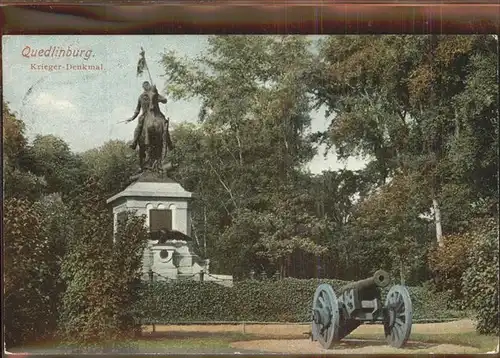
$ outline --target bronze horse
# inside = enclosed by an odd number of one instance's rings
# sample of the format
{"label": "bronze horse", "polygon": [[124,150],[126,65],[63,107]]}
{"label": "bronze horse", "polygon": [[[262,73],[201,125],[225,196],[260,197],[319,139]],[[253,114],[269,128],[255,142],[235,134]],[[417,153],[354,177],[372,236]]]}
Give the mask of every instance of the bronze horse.
{"label": "bronze horse", "polygon": [[167,154],[168,122],[160,111],[158,103],[158,92],[156,86],[153,86],[152,89],[147,92],[149,98],[148,105],[148,109],[145,114],[143,128],[138,142],[139,148],[139,157],[141,170],[149,169],[152,170],[162,170],[163,162]]}

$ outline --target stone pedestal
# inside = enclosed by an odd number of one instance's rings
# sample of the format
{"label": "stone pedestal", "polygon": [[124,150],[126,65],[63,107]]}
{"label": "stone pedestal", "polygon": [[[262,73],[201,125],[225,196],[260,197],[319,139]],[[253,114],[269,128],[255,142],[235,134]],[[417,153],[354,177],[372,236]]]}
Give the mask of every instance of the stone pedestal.
{"label": "stone pedestal", "polygon": [[177,279],[178,273],[178,269],[174,264],[173,259],[175,251],[175,248],[170,245],[163,245],[155,245],[152,247],[153,259],[151,269],[156,273],[162,278]]}
{"label": "stone pedestal", "polygon": [[131,211],[138,215],[146,215],[146,225],[149,231],[156,231],[160,228],[164,228],[168,233],[181,233],[176,236],[182,236],[183,240],[166,240],[162,242],[153,238],[149,240],[148,247],[144,252],[143,265],[143,277],[147,280],[150,268],[154,273],[154,279],[174,279],[196,275],[202,270],[208,274],[208,261],[202,260],[192,252],[191,237],[191,220],[190,216],[192,193],[187,191],[178,183],[166,177],[161,178],[152,174],[145,174],[121,192],[106,201],[113,206],[114,222],[116,231],[121,214]]}
{"label": "stone pedestal", "polygon": [[191,224],[190,217],[192,193],[187,191],[178,183],[168,178],[157,178],[154,176],[150,175],[142,177],[137,181],[128,186],[126,189],[107,200],[107,203],[113,206],[114,221],[116,230],[120,212],[133,211],[137,215],[146,215],[146,224],[149,228],[152,210],[166,210],[171,212],[171,222],[164,224],[172,230],[178,231],[188,236],[191,236]]}

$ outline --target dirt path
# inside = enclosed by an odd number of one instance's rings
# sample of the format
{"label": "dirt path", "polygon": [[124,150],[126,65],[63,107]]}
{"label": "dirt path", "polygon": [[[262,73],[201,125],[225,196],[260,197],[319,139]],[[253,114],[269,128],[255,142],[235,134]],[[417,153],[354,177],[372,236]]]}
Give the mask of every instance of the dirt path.
{"label": "dirt path", "polygon": [[240,342],[235,342],[231,344],[232,348],[265,352],[297,354],[400,354],[419,354],[426,353],[443,354],[458,353],[462,354],[475,353],[480,353],[479,349],[471,347],[466,347],[448,344],[431,344],[416,342],[408,342],[403,349],[398,349],[388,346],[382,341],[360,340],[350,340],[346,339],[333,349],[329,350],[322,349],[318,342],[313,342],[307,338],[300,340],[264,340]]}
{"label": "dirt path", "polygon": [[[305,337],[305,333],[310,332],[310,325],[284,324],[270,324],[266,325],[258,324],[223,324],[219,325],[157,325],[154,329],[158,332],[238,332],[276,337]],[[417,333],[428,334],[469,332],[474,331],[474,323],[470,320],[460,320],[451,322],[437,323],[415,324],[412,327],[412,333]],[[363,334],[380,334],[382,338],[384,335],[382,325],[362,325],[356,329],[356,333]],[[144,332],[151,332],[151,326],[144,327]]]}
{"label": "dirt path", "polygon": [[[356,329],[356,333],[363,334],[380,334],[381,340],[343,339],[335,349],[329,350],[322,349],[318,342],[314,342],[306,338],[306,333],[310,331],[310,325],[282,324],[271,324],[267,325],[255,324],[223,324],[219,325],[183,325],[155,326],[156,332],[239,332],[266,336],[273,339],[233,342],[231,348],[242,351],[247,350],[259,352],[287,353],[296,354],[323,354],[327,353],[340,354],[365,354],[369,353],[392,354],[402,354],[409,353],[414,354],[425,353],[446,354],[455,353],[466,354],[481,353],[479,349],[472,347],[468,347],[449,344],[438,344],[409,341],[403,349],[398,349],[388,346],[383,339],[384,334],[382,325],[363,325]],[[412,333],[430,334],[474,332],[474,323],[470,320],[460,320],[451,322],[439,323],[415,324],[412,328]],[[151,327],[147,327],[144,331],[151,331]]]}

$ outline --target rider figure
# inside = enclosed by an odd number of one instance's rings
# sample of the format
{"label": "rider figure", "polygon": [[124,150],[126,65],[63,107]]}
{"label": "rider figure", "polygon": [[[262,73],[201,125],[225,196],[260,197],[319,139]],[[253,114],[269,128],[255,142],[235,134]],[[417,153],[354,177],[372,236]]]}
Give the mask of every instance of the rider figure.
{"label": "rider figure", "polygon": [[[142,132],[145,116],[149,108],[149,97],[148,92],[154,89],[149,82],[145,81],[142,86],[144,91],[139,97],[136,109],[132,117],[126,121],[127,123],[132,121],[138,116],[142,108],[142,113],[139,117],[137,126],[134,133],[134,138],[130,148],[135,149],[138,143],[139,138]],[[158,95],[158,102],[163,103],[167,103],[167,99],[159,94]],[[172,147],[169,134],[167,128],[167,144],[170,150]],[[168,121],[158,107],[157,107],[159,115],[168,123]],[[158,106],[158,103],[154,104],[154,105]]]}

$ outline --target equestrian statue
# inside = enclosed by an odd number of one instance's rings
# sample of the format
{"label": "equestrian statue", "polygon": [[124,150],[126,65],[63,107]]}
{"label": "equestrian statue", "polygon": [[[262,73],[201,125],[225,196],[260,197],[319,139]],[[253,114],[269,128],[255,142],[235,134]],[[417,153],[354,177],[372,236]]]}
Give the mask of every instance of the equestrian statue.
{"label": "equestrian statue", "polygon": [[[165,170],[167,166],[164,162],[167,152],[173,149],[169,133],[169,120],[160,110],[159,103],[167,103],[167,99],[158,93],[156,86],[152,84],[151,75],[149,74],[151,83],[145,80],[142,85],[143,90],[138,99],[136,109],[132,117],[124,121],[128,123],[134,120],[139,116],[137,126],[134,132],[134,137],[130,147],[135,150],[139,145],[139,161],[141,172],[147,170],[158,172]],[[141,47],[141,58],[138,65],[138,75],[142,73],[143,69],[147,68],[144,51]]]}

